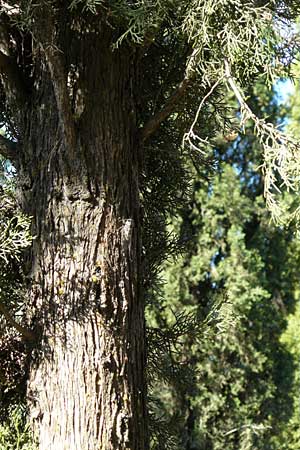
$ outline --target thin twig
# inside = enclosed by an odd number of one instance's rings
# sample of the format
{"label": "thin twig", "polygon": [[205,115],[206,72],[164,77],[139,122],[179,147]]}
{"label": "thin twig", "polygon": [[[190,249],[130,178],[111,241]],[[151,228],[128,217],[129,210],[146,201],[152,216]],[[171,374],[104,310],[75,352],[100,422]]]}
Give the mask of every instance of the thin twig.
{"label": "thin twig", "polygon": [[193,122],[191,126],[189,131],[184,135],[183,140],[184,144],[186,140],[192,148],[196,150],[200,151],[200,148],[199,148],[193,144],[192,139],[200,140],[203,144],[204,143],[208,144],[207,140],[204,140],[194,133],[194,129],[198,121],[200,113],[204,104],[206,101],[212,94],[217,87],[222,81],[225,78],[222,76],[213,84],[211,88],[201,101],[198,108]]}
{"label": "thin twig", "polygon": [[4,304],[0,302],[0,311],[6,319],[9,324],[14,328],[23,336],[25,340],[30,341],[35,341],[36,339],[36,335],[30,330],[20,325],[12,316]]}

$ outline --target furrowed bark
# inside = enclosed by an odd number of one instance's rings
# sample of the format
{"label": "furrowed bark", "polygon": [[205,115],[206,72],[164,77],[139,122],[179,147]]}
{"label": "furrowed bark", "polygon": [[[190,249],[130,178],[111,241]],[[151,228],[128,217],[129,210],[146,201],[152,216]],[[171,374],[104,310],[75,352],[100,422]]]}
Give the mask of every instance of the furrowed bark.
{"label": "furrowed bark", "polygon": [[76,144],[75,139],[75,128],[71,108],[70,100],[67,85],[67,75],[64,68],[63,59],[60,50],[49,44],[44,50],[51,75],[58,111],[62,131],[66,146],[70,149],[74,148]]}
{"label": "furrowed bark", "polygon": [[58,32],[56,28],[56,21],[59,20],[56,16],[55,12],[50,8],[46,6],[38,10],[37,17],[38,23],[43,23],[44,27],[38,27],[37,32],[37,36],[39,40],[42,53],[44,53],[51,77],[54,91],[60,124],[65,145],[71,150],[75,147],[75,125],[72,112],[69,92],[68,91],[68,75],[66,71],[65,55],[60,46]]}
{"label": "furrowed bark", "polygon": [[40,347],[33,352],[28,393],[34,426],[38,437],[40,450],[143,450],[147,448],[144,368],[145,364],[144,309],[139,287],[141,246],[140,237],[138,180],[139,164],[134,97],[135,59],[130,50],[112,51],[110,45],[111,37],[90,34],[78,47],[84,83],[82,91],[84,107],[76,125],[77,131],[74,146],[64,137],[68,123],[62,124],[55,87],[57,72],[49,69],[47,64],[40,63],[39,88],[32,102],[33,107],[27,122],[22,170],[30,179],[30,189],[23,193],[28,212],[34,219],[34,230],[31,302],[32,320],[41,333]]}

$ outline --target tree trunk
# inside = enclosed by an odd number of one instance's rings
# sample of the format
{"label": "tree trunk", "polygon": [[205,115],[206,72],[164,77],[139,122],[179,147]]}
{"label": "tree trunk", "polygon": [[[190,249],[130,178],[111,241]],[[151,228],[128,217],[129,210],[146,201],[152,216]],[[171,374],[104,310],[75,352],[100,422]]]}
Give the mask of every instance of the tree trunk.
{"label": "tree trunk", "polygon": [[140,238],[138,179],[139,171],[139,147],[137,139],[134,96],[136,75],[136,59],[132,49],[111,51],[110,38],[96,36],[92,34],[77,46],[78,62],[76,68],[69,71],[67,92],[73,99],[72,115],[68,114],[68,99],[63,97],[66,90],[61,71],[59,51],[42,49],[35,79],[36,89],[26,127],[21,173],[25,203],[33,219],[35,236],[32,253],[31,319],[40,334],[39,345],[32,353],[28,394],[34,427],[37,432],[40,450],[114,450],[118,449],[143,450],[147,448],[144,369],[145,365],[144,308],[139,286],[141,245]]}

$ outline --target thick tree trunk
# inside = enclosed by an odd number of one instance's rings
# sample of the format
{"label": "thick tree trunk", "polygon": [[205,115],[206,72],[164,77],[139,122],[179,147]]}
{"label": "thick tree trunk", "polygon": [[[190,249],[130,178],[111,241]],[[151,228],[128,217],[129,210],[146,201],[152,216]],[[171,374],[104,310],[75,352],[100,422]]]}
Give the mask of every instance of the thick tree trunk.
{"label": "thick tree trunk", "polygon": [[33,353],[28,390],[28,396],[41,450],[114,450],[119,449],[144,450],[146,445],[144,319],[144,308],[139,290],[140,268],[140,249],[138,181],[139,160],[136,136],[133,84],[135,79],[135,57],[129,50],[112,51],[107,40],[97,37],[97,41],[85,39],[84,48],[78,49],[80,77],[75,72],[73,81],[69,81],[69,92],[73,88],[74,106],[74,125],[64,111],[59,72],[54,53],[45,59],[42,54],[40,69],[36,82],[38,87],[27,122],[27,132],[24,138],[23,179],[26,203],[34,220],[34,233],[31,302],[32,319],[39,329],[40,345]]}

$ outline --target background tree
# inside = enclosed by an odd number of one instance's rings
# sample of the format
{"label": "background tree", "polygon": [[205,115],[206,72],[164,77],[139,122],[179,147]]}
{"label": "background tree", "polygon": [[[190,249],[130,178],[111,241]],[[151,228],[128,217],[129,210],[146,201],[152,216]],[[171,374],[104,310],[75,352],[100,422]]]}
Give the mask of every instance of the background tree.
{"label": "background tree", "polygon": [[[291,331],[282,338],[288,312],[292,312],[297,298],[299,278],[299,244],[292,226],[277,228],[269,219],[263,200],[263,181],[257,169],[261,162],[261,155],[250,126],[244,135],[229,144],[220,137],[215,152],[215,171],[207,181],[203,168],[195,177],[192,200],[183,207],[179,218],[173,219],[172,227],[182,240],[187,235],[193,235],[187,254],[167,263],[161,277],[165,280],[161,296],[166,302],[157,306],[156,313],[149,311],[153,322],[167,329],[176,321],[176,311],[186,316],[195,314],[203,323],[202,329],[181,338],[180,352],[174,347],[170,354],[170,367],[189,366],[195,370],[194,378],[175,377],[156,384],[155,392],[160,402],[160,410],[171,422],[177,419],[182,426],[177,425],[181,443],[175,448],[194,449],[263,449],[294,448],[291,443],[296,435],[290,431],[296,428],[298,407],[296,390],[293,386],[293,379],[298,372],[297,345],[292,348]],[[253,109],[276,122],[281,118],[275,95],[267,92],[263,84],[257,84],[250,94],[249,102]],[[232,318],[225,317],[218,327],[204,327],[204,322],[213,307],[225,301]],[[297,317],[292,316],[290,330]]]}
{"label": "background tree", "polygon": [[[300,320],[299,311],[299,283],[294,284],[294,295],[296,302],[295,309],[287,318],[287,327],[280,339],[283,344],[293,357],[295,368],[291,393],[294,403],[293,414],[279,436],[275,437],[275,441],[274,445],[283,449],[289,450],[293,450],[299,447],[300,443],[299,426],[299,422],[300,414],[299,410],[300,404],[299,392],[300,384],[300,368],[299,363],[300,359],[299,332],[298,332]],[[287,127],[288,131],[298,138],[300,134],[299,107],[299,64],[297,63],[294,67],[295,84],[291,93],[288,99],[287,106],[285,112],[287,119]],[[290,256],[291,262],[299,253],[299,238],[296,229],[296,238],[290,252]],[[288,201],[295,201],[294,196],[290,194]]]}

